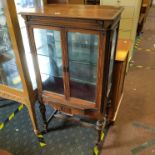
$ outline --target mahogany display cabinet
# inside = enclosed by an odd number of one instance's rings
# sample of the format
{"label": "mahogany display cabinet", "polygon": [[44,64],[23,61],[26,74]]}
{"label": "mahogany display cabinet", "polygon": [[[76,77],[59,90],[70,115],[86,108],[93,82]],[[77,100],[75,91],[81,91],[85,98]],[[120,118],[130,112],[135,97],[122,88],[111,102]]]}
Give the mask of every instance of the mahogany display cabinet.
{"label": "mahogany display cabinet", "polygon": [[34,106],[36,99],[32,86],[27,67],[26,62],[23,45],[22,43],[22,39],[16,13],[15,5],[13,0],[0,0],[0,97],[7,99],[8,99],[19,102],[21,104],[25,104],[28,109],[35,133],[37,133],[38,129],[36,121]]}
{"label": "mahogany display cabinet", "polygon": [[51,117],[50,120],[56,111],[59,111],[69,115],[81,115],[98,121],[96,127],[99,131],[99,138],[100,136],[108,114],[108,109],[110,102],[111,88],[112,86],[114,61],[116,52],[119,24],[122,8],[120,7],[97,6],[93,5],[52,4],[50,5],[46,5],[42,8],[33,10],[25,10],[20,13],[25,20],[31,47],[37,80],[39,99],[40,103],[42,106],[41,110],[45,124],[47,127],[47,122],[45,118],[45,112],[44,103],[48,103],[50,105],[56,110]]}

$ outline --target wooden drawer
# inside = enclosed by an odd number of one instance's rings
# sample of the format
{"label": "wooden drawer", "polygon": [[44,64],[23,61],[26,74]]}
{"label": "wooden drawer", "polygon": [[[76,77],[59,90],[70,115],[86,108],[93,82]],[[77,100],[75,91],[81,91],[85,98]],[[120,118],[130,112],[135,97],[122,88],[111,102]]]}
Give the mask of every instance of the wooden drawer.
{"label": "wooden drawer", "polygon": [[119,39],[130,39],[131,37],[131,31],[124,31],[120,30],[119,33]]}
{"label": "wooden drawer", "polygon": [[133,7],[124,7],[124,10],[121,16],[121,18],[130,18],[128,19],[133,18],[134,18],[134,16],[135,8]]}
{"label": "wooden drawer", "polygon": [[131,19],[121,19],[120,24],[120,30],[126,30],[124,31],[129,30],[131,31],[133,26],[133,20]]}

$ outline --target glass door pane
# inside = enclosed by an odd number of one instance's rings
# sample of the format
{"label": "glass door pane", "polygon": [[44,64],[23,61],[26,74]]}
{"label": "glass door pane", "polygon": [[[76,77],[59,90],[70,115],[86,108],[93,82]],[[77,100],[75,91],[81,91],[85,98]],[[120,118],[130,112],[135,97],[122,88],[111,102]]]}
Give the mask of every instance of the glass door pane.
{"label": "glass door pane", "polygon": [[61,44],[60,31],[42,29],[34,28],[33,32],[34,32],[35,43],[37,51],[39,64],[40,71],[43,85],[43,89],[57,93],[64,94],[63,74],[62,53]]}
{"label": "glass door pane", "polygon": [[75,32],[68,32],[68,45],[69,63],[70,83],[70,89],[71,97],[74,97],[90,101],[95,102],[96,96],[96,91],[97,71],[98,51],[99,42],[99,38],[98,35],[91,34],[87,34]]}
{"label": "glass door pane", "polygon": [[6,85],[10,87],[18,89],[22,89],[22,85],[21,80],[16,63],[16,60],[12,45],[9,32],[8,29],[6,18],[4,13],[4,9],[0,0],[0,84]]}

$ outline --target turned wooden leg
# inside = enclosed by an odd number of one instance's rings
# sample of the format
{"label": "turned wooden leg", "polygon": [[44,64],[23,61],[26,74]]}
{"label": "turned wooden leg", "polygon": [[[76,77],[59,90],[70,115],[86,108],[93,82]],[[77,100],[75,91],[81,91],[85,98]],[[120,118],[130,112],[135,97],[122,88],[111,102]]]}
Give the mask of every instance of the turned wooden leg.
{"label": "turned wooden leg", "polygon": [[42,103],[40,103],[40,106],[39,106],[42,117],[44,124],[45,131],[47,132],[48,128],[48,123],[46,117],[46,108],[44,104]]}
{"label": "turned wooden leg", "polygon": [[101,140],[101,136],[103,128],[103,122],[104,121],[101,120],[97,121],[96,126],[96,128],[98,132],[97,145],[99,145]]}
{"label": "turned wooden leg", "polygon": [[39,129],[37,123],[35,111],[35,107],[34,104],[28,103],[30,104],[25,106],[29,109],[28,110],[31,120],[33,126],[34,132],[36,135],[39,133]]}

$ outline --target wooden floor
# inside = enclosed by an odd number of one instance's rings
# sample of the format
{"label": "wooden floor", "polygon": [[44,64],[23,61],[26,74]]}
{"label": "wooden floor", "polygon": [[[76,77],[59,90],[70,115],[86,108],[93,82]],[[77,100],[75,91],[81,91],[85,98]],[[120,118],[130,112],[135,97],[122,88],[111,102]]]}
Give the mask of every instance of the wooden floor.
{"label": "wooden floor", "polygon": [[104,148],[101,155],[151,155],[155,154],[155,7],[152,7],[149,13],[144,29],[144,33],[142,34],[140,43],[134,55],[133,61],[125,82],[125,87],[124,96],[117,119],[115,125],[111,127],[108,133],[106,140],[104,144]]}

